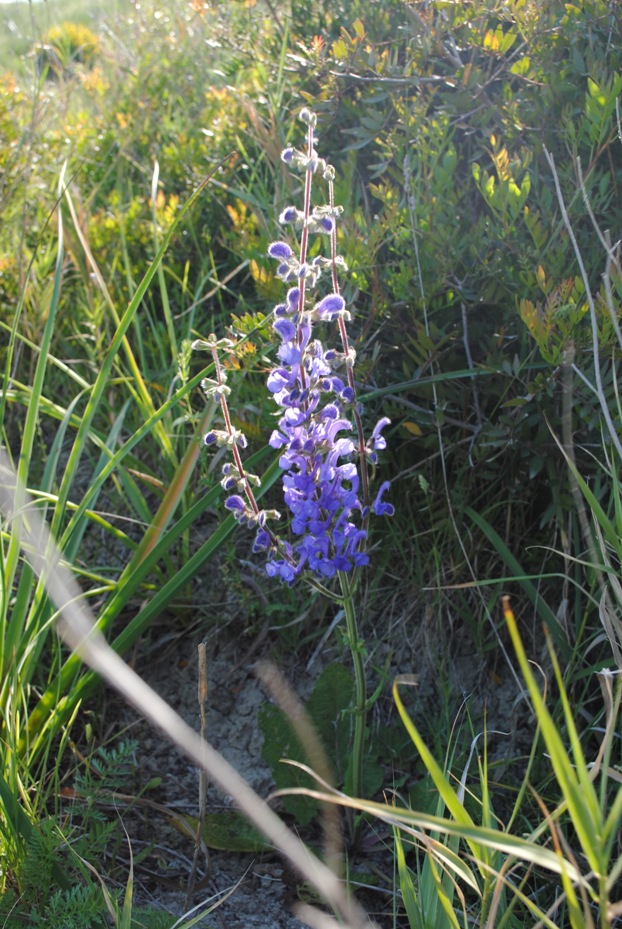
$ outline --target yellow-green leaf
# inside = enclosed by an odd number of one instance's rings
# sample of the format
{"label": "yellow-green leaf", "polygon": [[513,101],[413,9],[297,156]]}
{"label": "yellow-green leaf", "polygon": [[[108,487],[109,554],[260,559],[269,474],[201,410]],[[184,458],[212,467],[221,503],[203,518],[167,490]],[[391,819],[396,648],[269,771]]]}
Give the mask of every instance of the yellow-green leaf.
{"label": "yellow-green leaf", "polygon": [[347,57],[347,49],[343,39],[338,39],[333,43],[332,47],[332,51],[335,58],[339,59],[343,59]]}
{"label": "yellow-green leaf", "polygon": [[414,422],[407,421],[402,423],[402,425],[411,435],[418,436],[422,436],[422,431],[420,427]]}

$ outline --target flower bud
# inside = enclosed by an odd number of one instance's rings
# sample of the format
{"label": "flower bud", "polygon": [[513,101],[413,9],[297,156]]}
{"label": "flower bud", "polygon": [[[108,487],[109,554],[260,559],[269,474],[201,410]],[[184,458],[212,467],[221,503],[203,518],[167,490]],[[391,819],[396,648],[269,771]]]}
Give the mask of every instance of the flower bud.
{"label": "flower bud", "polygon": [[300,111],[299,118],[308,125],[312,127],[315,127],[317,123],[317,115],[305,107]]}
{"label": "flower bud", "polygon": [[303,214],[293,206],[289,206],[284,209],[279,216],[279,223],[283,224],[295,222],[298,218],[302,216]]}

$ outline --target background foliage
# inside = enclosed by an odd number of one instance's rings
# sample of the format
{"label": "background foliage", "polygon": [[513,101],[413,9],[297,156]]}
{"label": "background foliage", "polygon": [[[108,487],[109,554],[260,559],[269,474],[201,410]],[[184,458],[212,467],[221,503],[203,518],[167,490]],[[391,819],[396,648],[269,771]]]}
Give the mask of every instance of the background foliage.
{"label": "background foliage", "polygon": [[[345,294],[352,307],[365,416],[393,418],[383,470],[393,481],[398,516],[375,537],[370,602],[393,588],[411,617],[435,617],[428,631],[450,650],[452,622],[465,628],[482,660],[496,667],[505,636],[492,614],[501,585],[512,592],[526,632],[546,622],[564,662],[568,686],[591,699],[580,680],[612,657],[599,617],[600,589],[568,466],[568,448],[592,510],[614,520],[620,504],[612,490],[611,435],[603,432],[603,399],[618,422],[616,359],[621,284],[617,252],[608,260],[602,240],[621,227],[619,97],[622,86],[622,18],[616,3],[515,0],[346,0],[155,4],[74,5],[49,3],[0,7],[6,27],[0,51],[0,265],[1,439],[16,460],[27,460],[27,481],[98,604],[107,630],[147,601],[134,637],[165,607],[180,620],[199,582],[188,558],[220,557],[226,582],[245,598],[250,623],[274,593],[258,571],[259,598],[248,600],[222,536],[207,546],[220,493],[205,461],[188,478],[183,464],[204,416],[196,394],[201,362],[190,356],[189,341],[231,328],[244,337],[229,364],[238,371],[235,413],[258,452],[273,423],[263,386],[269,335],[266,318],[279,295],[266,254],[279,210],[298,193],[278,160],[303,102],[318,111],[322,152],[337,168],[336,200],[345,207],[340,246],[350,268]],[[58,647],[47,666],[37,667],[53,611],[40,590],[28,587],[3,527],[3,641],[12,642],[9,621],[30,630],[19,666],[28,684],[16,705],[4,694],[2,726],[12,731],[14,759],[3,765],[6,790],[27,800],[50,768],[50,744],[40,734],[45,706],[72,693],[81,672]],[[54,791],[24,803],[30,822],[40,819]],[[619,569],[615,537],[605,534],[604,567]],[[576,242],[572,241],[556,195],[552,157]],[[64,740],[76,697],[48,737]],[[162,518],[158,550],[147,560],[154,513]],[[285,625],[291,602],[268,608]],[[236,551],[248,559],[249,540],[237,538]],[[183,207],[211,171],[212,183]],[[143,291],[140,284],[149,266],[153,279]],[[18,739],[15,721],[31,721]],[[9,841],[27,842],[19,828]],[[169,238],[158,266],[151,262]]]}

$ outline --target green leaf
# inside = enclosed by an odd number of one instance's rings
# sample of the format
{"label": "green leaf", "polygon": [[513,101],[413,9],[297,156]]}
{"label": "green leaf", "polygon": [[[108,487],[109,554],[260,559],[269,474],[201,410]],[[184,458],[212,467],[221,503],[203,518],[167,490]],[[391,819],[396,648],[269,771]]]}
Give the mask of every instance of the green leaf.
{"label": "green leaf", "polygon": [[[284,764],[284,760],[304,762],[305,753],[285,713],[279,708],[273,705],[265,705],[260,710],[258,718],[259,726],[264,738],[262,753],[264,759],[270,768],[277,788],[283,790],[300,787],[309,787],[312,782],[309,776],[295,766]],[[308,825],[318,814],[318,802],[303,795],[282,796],[281,802],[285,810],[296,819],[297,823],[302,826]]]}
{"label": "green leaf", "polygon": [[598,84],[589,77],[587,79],[588,92],[590,96],[599,106],[604,108],[607,102],[607,97]]}
{"label": "green leaf", "polygon": [[327,666],[318,680],[307,705],[307,711],[316,728],[329,756],[335,767],[338,778],[343,778],[348,762],[351,740],[352,718],[346,711],[352,706],[354,698],[354,683],[352,675],[344,666],[335,663]]}
{"label": "green leaf", "polygon": [[529,56],[524,56],[514,62],[510,69],[511,73],[522,76],[526,76],[529,72],[531,62]]}
{"label": "green leaf", "polygon": [[[354,682],[351,674],[343,665],[331,664],[323,671],[315,686],[306,708],[340,783],[345,779],[352,740],[352,716],[348,711],[354,699]],[[275,783],[279,789],[314,786],[309,776],[294,765],[283,764],[287,760],[304,763],[309,761],[305,751],[286,714],[276,706],[266,705],[260,710],[259,725],[264,736],[263,757],[272,770]],[[308,796],[283,796],[282,802],[286,810],[294,816],[301,825],[307,825],[318,813],[317,803]],[[377,781],[377,772],[372,764],[370,770],[373,788]]]}
{"label": "green leaf", "polygon": [[345,59],[348,53],[346,46],[343,39],[338,39],[333,43],[332,50],[334,57],[340,60]]}
{"label": "green leaf", "polygon": [[[206,846],[211,849],[241,853],[255,853],[263,851],[272,847],[257,830],[256,831],[243,815],[234,810],[208,813],[201,834]],[[183,816],[183,821],[195,836],[198,828],[198,819],[188,816]]]}

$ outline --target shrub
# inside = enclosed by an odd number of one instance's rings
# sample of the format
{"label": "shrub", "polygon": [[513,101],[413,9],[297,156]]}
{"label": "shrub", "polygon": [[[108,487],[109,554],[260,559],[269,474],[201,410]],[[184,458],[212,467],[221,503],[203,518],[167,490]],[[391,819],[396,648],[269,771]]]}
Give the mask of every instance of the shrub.
{"label": "shrub", "polygon": [[70,22],[66,22],[58,26],[51,27],[44,35],[37,49],[35,58],[37,73],[41,74],[52,79],[56,79],[70,75],[77,64],[92,68],[100,50],[100,43],[98,38],[87,26]]}

